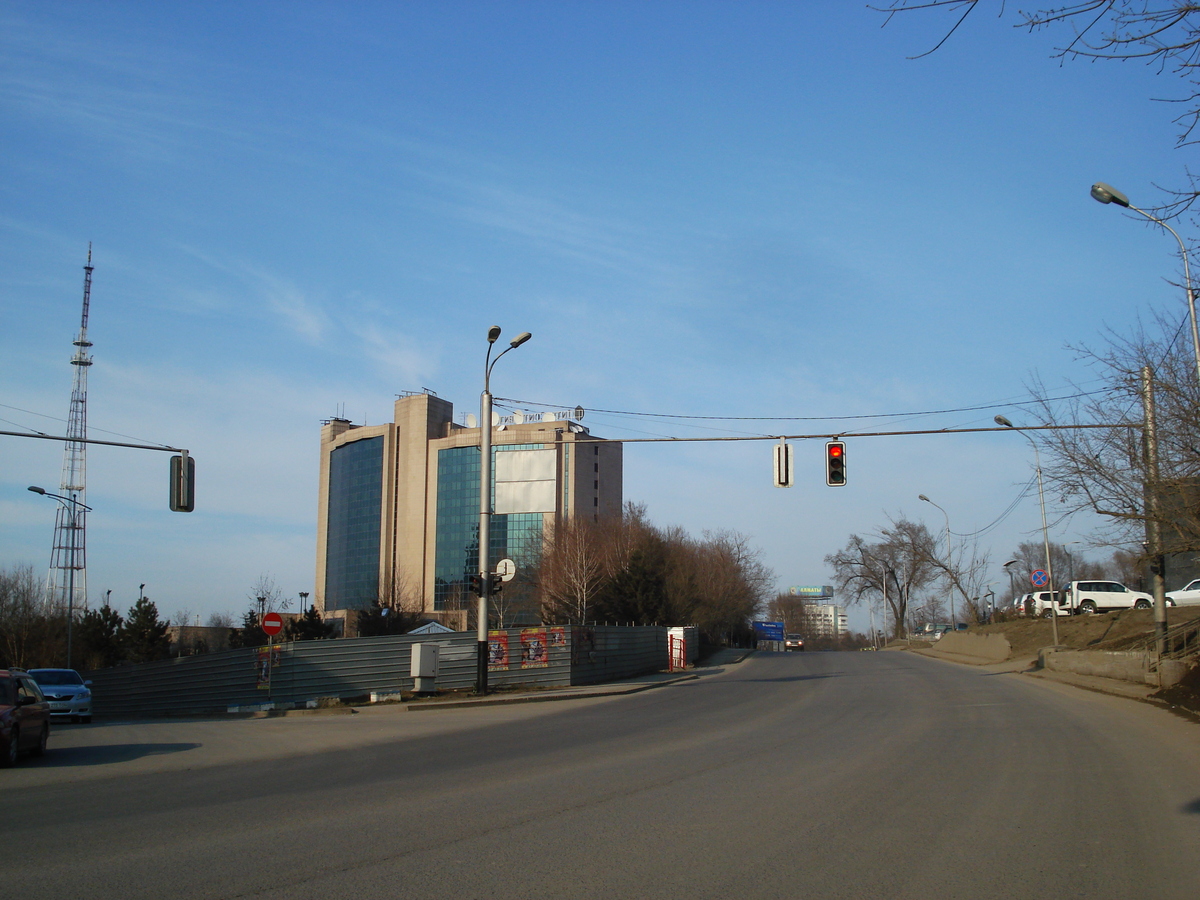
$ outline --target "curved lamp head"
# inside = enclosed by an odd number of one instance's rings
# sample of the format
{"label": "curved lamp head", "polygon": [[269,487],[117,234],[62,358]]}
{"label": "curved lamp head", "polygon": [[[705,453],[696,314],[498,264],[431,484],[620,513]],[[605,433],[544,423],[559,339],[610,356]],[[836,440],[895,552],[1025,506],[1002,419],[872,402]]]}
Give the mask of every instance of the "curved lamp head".
{"label": "curved lamp head", "polygon": [[41,495],[45,495],[46,493],[45,489],[37,486],[28,486],[27,490],[35,493]]}
{"label": "curved lamp head", "polygon": [[501,333],[501,327],[497,325],[489,327],[487,338],[489,344],[493,344],[499,337]]}
{"label": "curved lamp head", "polygon": [[1009,428],[1015,428],[1014,424],[1004,416],[1000,415],[996,415],[993,420],[999,425]]}
{"label": "curved lamp head", "polygon": [[1130,207],[1130,202],[1128,197],[1121,192],[1106,184],[1098,182],[1092,185],[1090,192],[1092,197],[1099,202],[1106,204],[1115,203],[1122,207]]}
{"label": "curved lamp head", "polygon": [[927,496],[923,494],[919,494],[919,500],[927,502],[931,502]]}
{"label": "curved lamp head", "polygon": [[529,340],[533,336],[529,331],[521,334],[510,343],[510,348],[514,348],[518,347]]}
{"label": "curved lamp head", "polygon": [[1020,561],[1016,559],[1012,559],[1002,565],[1006,568],[1019,562]]}

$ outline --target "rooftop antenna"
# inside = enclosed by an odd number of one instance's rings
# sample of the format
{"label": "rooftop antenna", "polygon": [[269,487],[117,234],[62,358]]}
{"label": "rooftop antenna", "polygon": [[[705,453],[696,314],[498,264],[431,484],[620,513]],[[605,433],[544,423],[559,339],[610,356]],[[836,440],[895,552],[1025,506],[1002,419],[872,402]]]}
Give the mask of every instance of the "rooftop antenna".
{"label": "rooftop antenna", "polygon": [[49,598],[58,607],[78,612],[87,609],[86,562],[86,441],[87,370],[93,363],[88,351],[92,344],[87,337],[92,272],[92,246],[90,241],[84,279],[81,324],[71,362],[74,372],[60,490],[70,502],[60,504],[56,516],[51,563],[47,582]]}

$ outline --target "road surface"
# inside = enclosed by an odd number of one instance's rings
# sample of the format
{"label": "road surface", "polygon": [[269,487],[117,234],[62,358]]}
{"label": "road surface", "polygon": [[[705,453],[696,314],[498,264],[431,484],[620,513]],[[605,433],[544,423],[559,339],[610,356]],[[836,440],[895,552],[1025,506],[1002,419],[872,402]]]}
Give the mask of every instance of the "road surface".
{"label": "road surface", "polygon": [[353,715],[229,721],[178,721],[57,727],[48,756],[0,773],[8,887],[13,898],[353,898],[922,898],[1189,898],[1200,896],[1200,726],[1150,706],[1012,674],[992,674],[907,653],[762,654],[697,680],[623,697],[416,713],[388,707]]}

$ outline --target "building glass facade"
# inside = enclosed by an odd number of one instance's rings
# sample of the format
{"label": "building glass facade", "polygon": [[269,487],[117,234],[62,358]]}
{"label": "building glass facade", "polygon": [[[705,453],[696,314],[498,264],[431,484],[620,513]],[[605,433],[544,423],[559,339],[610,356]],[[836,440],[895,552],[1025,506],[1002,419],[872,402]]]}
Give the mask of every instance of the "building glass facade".
{"label": "building glass facade", "polygon": [[368,608],[377,597],[379,580],[380,533],[383,479],[383,437],[376,437],[348,443],[332,451],[329,469],[329,496],[324,605],[325,610]]}
{"label": "building glass facade", "polygon": [[[469,446],[438,450],[437,499],[434,578],[434,610],[451,609],[466,601],[471,592],[469,579],[479,571],[479,521],[480,479],[479,448]],[[543,515],[539,513],[493,515],[491,519],[489,557],[493,562],[505,557],[512,558],[520,570],[528,572],[540,553],[543,531]],[[542,449],[541,443],[493,446],[493,477],[495,472],[495,453],[513,450]]]}

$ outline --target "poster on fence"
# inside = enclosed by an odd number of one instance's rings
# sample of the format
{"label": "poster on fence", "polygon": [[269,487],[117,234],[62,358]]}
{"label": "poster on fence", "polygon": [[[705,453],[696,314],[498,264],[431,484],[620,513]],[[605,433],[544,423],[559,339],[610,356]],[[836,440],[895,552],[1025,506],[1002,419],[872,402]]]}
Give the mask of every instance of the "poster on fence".
{"label": "poster on fence", "polygon": [[521,629],[521,668],[548,667],[549,663],[547,643],[547,630],[543,627]]}
{"label": "poster on fence", "polygon": [[499,670],[508,668],[509,662],[508,634],[504,631],[490,631],[488,641],[488,670]]}
{"label": "poster on fence", "polygon": [[550,627],[548,634],[548,644],[551,649],[558,649],[565,648],[566,644],[566,629],[561,626]]}
{"label": "poster on fence", "polygon": [[280,666],[281,646],[275,646],[271,648],[265,647],[259,647],[255,661],[256,675],[256,685],[257,689],[269,690],[271,683],[271,668]]}

